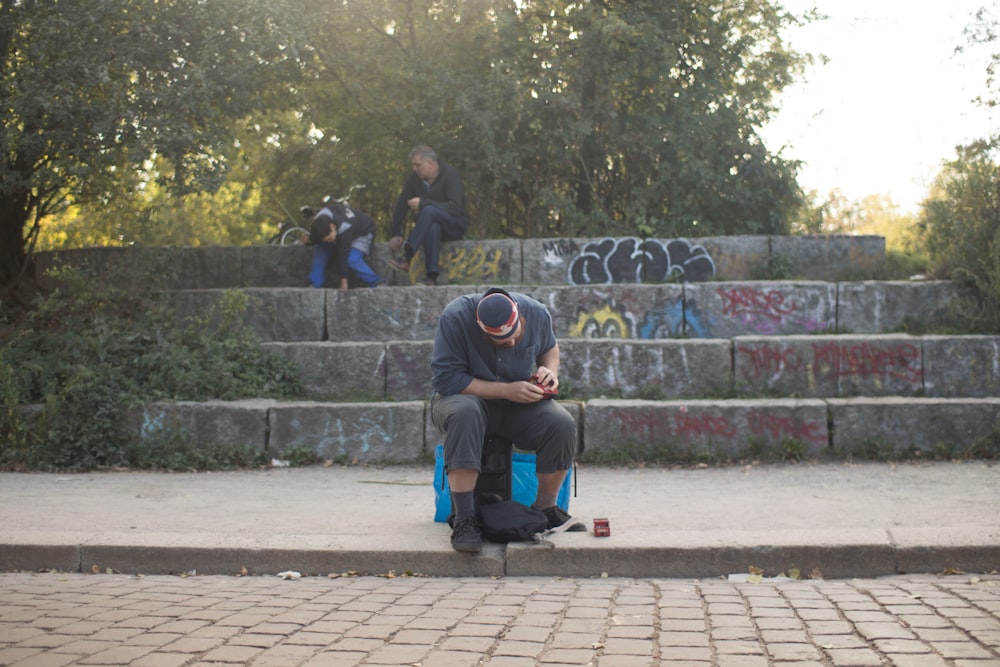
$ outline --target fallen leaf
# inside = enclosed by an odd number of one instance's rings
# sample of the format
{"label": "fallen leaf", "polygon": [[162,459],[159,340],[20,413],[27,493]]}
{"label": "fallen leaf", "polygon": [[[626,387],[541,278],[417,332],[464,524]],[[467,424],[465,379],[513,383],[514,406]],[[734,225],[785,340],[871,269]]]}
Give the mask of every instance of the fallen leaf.
{"label": "fallen leaf", "polygon": [[753,575],[764,575],[764,570],[756,566],[752,565],[748,567],[748,572]]}

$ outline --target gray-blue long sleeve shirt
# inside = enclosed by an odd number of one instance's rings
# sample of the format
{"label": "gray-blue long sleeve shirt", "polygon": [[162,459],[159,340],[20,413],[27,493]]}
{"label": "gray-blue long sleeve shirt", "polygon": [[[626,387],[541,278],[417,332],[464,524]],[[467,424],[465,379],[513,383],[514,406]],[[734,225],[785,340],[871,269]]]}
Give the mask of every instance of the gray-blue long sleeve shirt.
{"label": "gray-blue long sleeve shirt", "polygon": [[551,315],[542,303],[524,294],[511,292],[510,296],[517,303],[525,329],[523,337],[513,348],[496,348],[476,323],[476,308],[483,294],[464,295],[455,299],[444,308],[438,322],[431,361],[433,390],[443,396],[461,393],[475,379],[506,382],[528,380],[535,370],[538,358],[557,345]]}

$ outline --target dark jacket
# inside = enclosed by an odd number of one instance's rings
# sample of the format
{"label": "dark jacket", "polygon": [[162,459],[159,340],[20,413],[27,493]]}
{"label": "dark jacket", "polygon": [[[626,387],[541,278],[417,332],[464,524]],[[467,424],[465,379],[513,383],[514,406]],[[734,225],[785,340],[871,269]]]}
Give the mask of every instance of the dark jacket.
{"label": "dark jacket", "polygon": [[439,174],[429,188],[415,172],[410,173],[396,202],[392,217],[392,236],[402,236],[403,224],[409,211],[407,201],[414,197],[421,198],[420,207],[434,206],[449,214],[465,220],[470,219],[466,209],[463,185],[457,170],[447,163],[439,162]]}
{"label": "dark jacket", "polygon": [[317,214],[317,218],[328,216],[337,227],[336,248],[336,258],[338,274],[343,277],[348,275],[348,258],[351,248],[356,248],[366,256],[370,253],[376,227],[374,220],[369,216],[357,209],[339,204],[326,206]]}
{"label": "dark jacket", "polygon": [[510,382],[529,379],[536,367],[537,359],[557,345],[551,316],[544,304],[522,293],[510,292],[509,296],[518,304],[518,309],[524,318],[525,334],[514,348],[495,348],[476,322],[476,309],[483,294],[471,294],[459,297],[448,304],[440,316],[435,336],[431,361],[433,390],[443,396],[461,393],[475,379]]}

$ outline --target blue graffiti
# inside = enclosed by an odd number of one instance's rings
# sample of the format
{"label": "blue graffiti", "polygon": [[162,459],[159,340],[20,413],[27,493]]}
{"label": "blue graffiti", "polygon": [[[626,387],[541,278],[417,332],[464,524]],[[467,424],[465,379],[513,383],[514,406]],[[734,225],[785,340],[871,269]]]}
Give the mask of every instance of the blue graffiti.
{"label": "blue graffiti", "polygon": [[154,415],[152,415],[146,410],[143,415],[143,422],[140,428],[140,438],[146,439],[155,435],[164,429],[164,424],[165,414],[161,411]]}
{"label": "blue graffiti", "polygon": [[648,311],[642,324],[637,330],[638,338],[649,340],[665,339],[682,335],[684,324],[684,312],[683,299],[679,298],[674,301],[665,303],[662,311]]}

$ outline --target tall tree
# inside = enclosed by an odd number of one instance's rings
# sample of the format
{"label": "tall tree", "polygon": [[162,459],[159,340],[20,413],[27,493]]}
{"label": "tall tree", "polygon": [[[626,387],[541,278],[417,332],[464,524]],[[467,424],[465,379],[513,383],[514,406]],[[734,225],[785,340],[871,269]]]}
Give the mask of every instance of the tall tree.
{"label": "tall tree", "polygon": [[[296,69],[294,44],[272,11],[273,4],[247,0],[208,3],[201,0],[59,0],[0,0],[0,97],[3,120],[0,171],[0,280],[5,304],[18,299],[19,289],[32,278],[31,249],[43,217],[71,203],[105,200],[123,194],[119,184],[131,172],[144,169],[155,156],[170,163],[170,169],[161,173],[177,193],[215,189],[221,183],[233,141],[232,120],[282,100],[281,81],[293,80]],[[284,77],[267,75],[284,66]]]}
{"label": "tall tree", "polygon": [[[268,147],[269,161],[290,166],[299,183],[318,179],[367,182],[364,204],[383,221],[401,178],[407,149],[415,143],[430,143],[463,173],[475,222],[469,234],[489,237],[603,234],[679,234],[768,233],[787,231],[787,216],[801,199],[795,179],[797,164],[769,153],[756,132],[773,111],[773,98],[810,60],[781,41],[781,28],[798,19],[767,0],[728,0],[706,3],[696,0],[541,0],[507,1],[357,0],[334,2],[312,0],[317,21],[310,34],[312,83],[303,91],[302,126]],[[315,128],[323,140],[304,139]]]}
{"label": "tall tree", "polygon": [[[241,157],[230,177],[240,179],[244,192],[261,191],[255,224],[358,182],[368,186],[351,200],[379,220],[381,236],[388,232],[388,212],[407,169],[406,153],[416,143],[429,143],[462,173],[474,222],[469,237],[631,234],[667,236],[783,232],[800,195],[795,179],[797,164],[770,153],[756,132],[773,111],[773,95],[789,83],[809,59],[781,41],[781,28],[799,20],[768,0],[408,0],[278,0],[264,5],[284,14],[266,25],[272,34],[253,35],[255,45],[272,38],[271,52],[248,60],[252,63],[298,61],[302,67],[274,78],[262,74],[251,83],[219,77],[259,96],[249,104],[225,107],[226,113],[254,111],[245,122],[211,124],[221,140],[193,153],[205,164],[218,165],[234,132]],[[190,116],[181,107],[176,115],[152,119],[133,134],[155,136]],[[166,89],[203,75],[193,65],[179,78],[170,70],[162,79]],[[202,132],[175,133],[174,144],[187,145]],[[280,48],[286,32],[302,42],[296,50]],[[171,158],[177,151],[156,143],[156,154]],[[209,5],[249,2],[208,3],[187,0],[197,12]],[[128,151],[128,158],[145,159],[151,151]],[[126,0],[99,0],[103,5],[127,6]],[[231,88],[222,82],[212,89],[224,93]],[[200,42],[174,39],[177,45]],[[185,0],[167,0],[169,8]]]}
{"label": "tall tree", "polygon": [[544,121],[533,126],[543,128],[557,174],[552,193],[559,207],[606,230],[609,223],[633,233],[762,233],[782,230],[785,211],[796,201],[795,165],[770,155],[755,132],[773,111],[773,97],[807,61],[782,43],[779,30],[794,18],[767,1],[739,0],[706,3],[695,0],[596,0],[567,3],[540,0],[526,3],[518,15],[522,24],[531,29],[532,51],[519,60],[522,75],[538,96]]}

